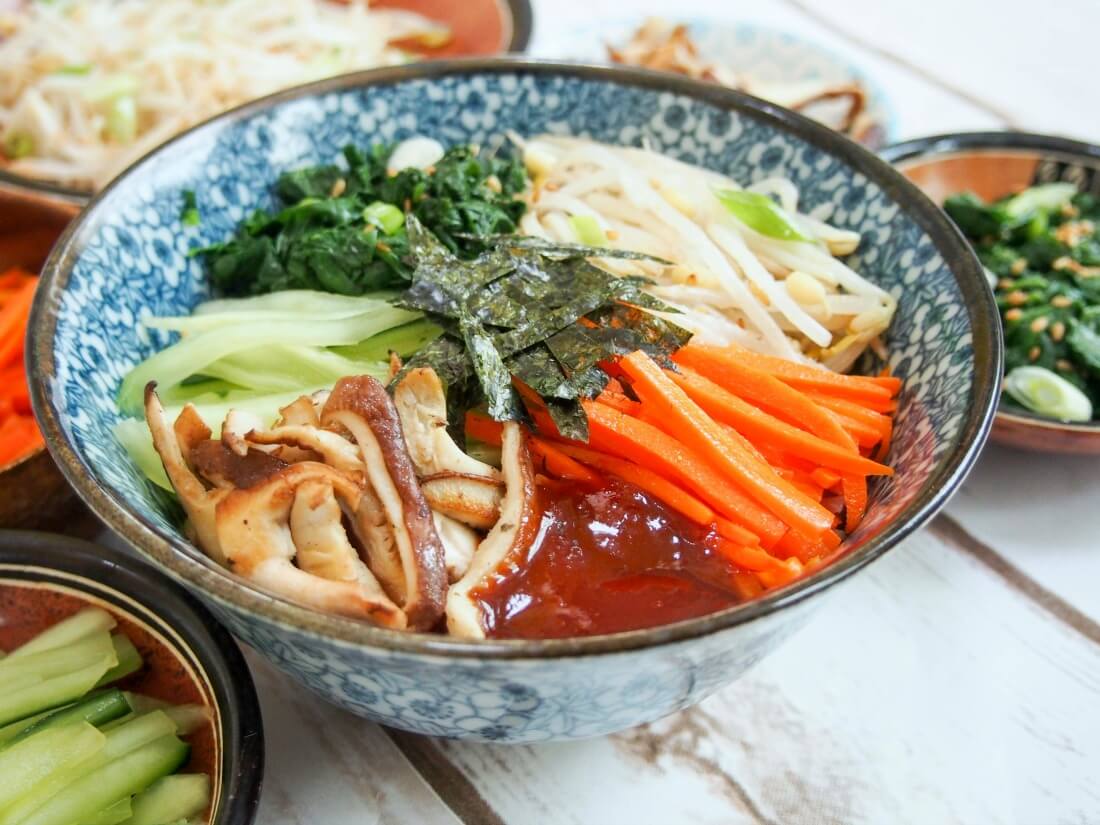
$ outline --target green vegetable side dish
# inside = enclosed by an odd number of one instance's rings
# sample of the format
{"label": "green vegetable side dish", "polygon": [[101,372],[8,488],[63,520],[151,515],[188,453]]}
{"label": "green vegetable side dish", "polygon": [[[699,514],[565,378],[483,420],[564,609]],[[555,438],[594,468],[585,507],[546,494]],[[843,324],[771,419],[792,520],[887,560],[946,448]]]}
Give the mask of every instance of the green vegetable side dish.
{"label": "green vegetable side dish", "polygon": [[988,204],[969,192],[949,197],[943,207],[975,247],[981,262],[996,279],[994,289],[1005,332],[1006,406],[1016,406],[1047,417],[1070,421],[1094,421],[1100,402],[1100,199],[1063,182],[1034,187]]}
{"label": "green vegetable side dish", "polygon": [[518,197],[528,182],[521,161],[506,156],[492,157],[464,145],[452,148],[427,170],[411,167],[390,174],[386,165],[395,147],[381,144],[364,153],[351,145],[344,150],[346,169],[336,165],[310,167],[282,174],[274,190],[283,207],[275,212],[258,211],[245,221],[236,238],[201,250],[214,288],[228,296],[258,295],[286,289],[311,289],[356,296],[405,284],[411,276],[404,215],[412,214],[431,231],[452,254],[468,259],[485,250],[481,237],[514,232],[526,206]]}
{"label": "green vegetable side dish", "polygon": [[105,610],[89,607],[56,624],[0,659],[0,824],[5,825],[193,825],[211,803],[211,783],[208,775],[176,773],[188,762],[190,747],[183,738],[210,721],[206,710],[198,706],[172,706],[157,700],[104,686],[143,667],[140,655],[125,634],[112,633],[116,622]]}

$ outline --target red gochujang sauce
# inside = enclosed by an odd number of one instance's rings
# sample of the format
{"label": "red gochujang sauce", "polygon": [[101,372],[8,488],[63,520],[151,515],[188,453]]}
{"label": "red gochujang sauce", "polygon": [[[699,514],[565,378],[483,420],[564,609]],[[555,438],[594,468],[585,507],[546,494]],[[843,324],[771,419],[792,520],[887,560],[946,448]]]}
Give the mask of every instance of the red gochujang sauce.
{"label": "red gochujang sauce", "polygon": [[717,552],[718,537],[708,528],[695,524],[633,485],[610,477],[599,486],[539,491],[543,512],[538,536],[522,557],[508,559],[507,568],[471,594],[482,608],[491,638],[556,638],[602,634],[658,626],[715,612],[742,602],[734,581],[739,570]]}

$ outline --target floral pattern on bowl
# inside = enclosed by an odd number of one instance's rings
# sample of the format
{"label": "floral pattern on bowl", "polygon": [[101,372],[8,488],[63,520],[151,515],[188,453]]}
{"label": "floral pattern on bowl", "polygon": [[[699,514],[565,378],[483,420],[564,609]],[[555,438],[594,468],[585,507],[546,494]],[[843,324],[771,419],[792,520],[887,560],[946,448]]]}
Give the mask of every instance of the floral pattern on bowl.
{"label": "floral pattern on bowl", "polygon": [[[126,538],[203,597],[233,632],[304,684],[350,710],[392,725],[428,734],[498,741],[534,741],[601,734],[654,719],[699,700],[750,667],[805,620],[811,597],[886,550],[936,512],[967,472],[987,432],[999,381],[1000,347],[992,302],[976,261],[941,213],[900,177],[864,150],[793,114],[718,87],[633,71],[499,60],[409,67],[348,77],[278,95],[221,117],[168,144],[100,195],[54,251],[32,319],[32,356],[41,366],[32,392],[49,441],[67,474],[90,505]],[[646,140],[656,149],[727,173],[745,183],[780,172],[794,179],[813,215],[864,233],[864,245],[850,262],[896,295],[901,305],[890,338],[890,368],[905,379],[891,460],[898,474],[874,487],[869,515],[835,565],[801,582],[731,611],[652,630],[573,640],[468,643],[436,636],[399,633],[310,612],[241,582],[209,561],[185,539],[174,509],[144,481],[111,434],[117,415],[114,399],[122,375],[168,339],[135,331],[137,320],[147,315],[184,313],[209,292],[191,248],[225,238],[250,211],[271,203],[270,185],[283,169],[337,159],[343,146],[428,134],[446,143],[492,144],[506,130],[580,134],[627,145]],[[202,225],[182,230],[178,218],[184,189],[196,191]]]}

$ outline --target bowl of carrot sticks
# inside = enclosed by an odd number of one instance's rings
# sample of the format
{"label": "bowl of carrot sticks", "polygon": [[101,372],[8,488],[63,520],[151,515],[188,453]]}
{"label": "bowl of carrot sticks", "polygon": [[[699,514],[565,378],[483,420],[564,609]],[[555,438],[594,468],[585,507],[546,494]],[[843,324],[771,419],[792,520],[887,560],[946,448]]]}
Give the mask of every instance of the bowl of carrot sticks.
{"label": "bowl of carrot sticks", "polygon": [[73,496],[47,451],[32,411],[28,389],[24,345],[29,314],[38,283],[37,273],[52,245],[71,218],[73,208],[29,198],[0,190],[0,527],[40,526],[72,504]]}

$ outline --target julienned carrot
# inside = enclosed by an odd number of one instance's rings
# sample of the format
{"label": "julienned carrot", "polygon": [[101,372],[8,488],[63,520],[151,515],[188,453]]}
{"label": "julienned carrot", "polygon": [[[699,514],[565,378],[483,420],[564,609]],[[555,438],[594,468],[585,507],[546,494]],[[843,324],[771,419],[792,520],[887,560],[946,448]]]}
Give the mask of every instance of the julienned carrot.
{"label": "julienned carrot", "polygon": [[779,560],[758,548],[742,547],[731,541],[723,541],[718,544],[718,551],[735,565],[752,572],[768,587],[779,586],[789,582],[801,575],[803,568],[798,559]]}
{"label": "julienned carrot", "polygon": [[713,509],[682,488],[654,472],[637,464],[587,448],[571,444],[559,443],[557,447],[564,453],[582,463],[619,477],[651,495],[697,524],[706,525],[714,523],[717,517]]}
{"label": "julienned carrot", "polygon": [[869,426],[863,422],[848,417],[840,413],[830,410],[831,413],[861,448],[869,448],[878,444],[882,438],[882,432],[880,428]]}
{"label": "julienned carrot", "polygon": [[598,483],[600,479],[598,475],[545,439],[533,436],[529,441],[532,452],[541,459],[545,465],[547,472],[556,477],[569,480],[592,484]]}
{"label": "julienned carrot", "polygon": [[829,490],[835,489],[841,480],[840,476],[830,470],[823,468],[817,468],[811,472],[811,476],[816,483],[824,489]]}
{"label": "julienned carrot", "polygon": [[730,352],[720,348],[689,345],[681,349],[673,356],[673,360],[696,371],[734,395],[760,407],[774,416],[810,432],[825,440],[849,449],[855,449],[855,442],[831,412],[818,405],[803,393],[767,373],[747,365]]}
{"label": "julienned carrot", "polygon": [[605,389],[598,397],[599,401],[620,410],[629,415],[638,415],[641,410],[641,404],[625,395],[624,393]]}
{"label": "julienned carrot", "polygon": [[848,400],[811,391],[806,394],[820,405],[832,411],[862,422],[874,428],[880,428],[882,420],[895,411],[897,404],[896,400],[892,399],[888,402],[880,403],[866,400],[856,401]]}
{"label": "julienned carrot", "polygon": [[487,444],[501,447],[503,425],[483,414],[471,410],[466,413],[465,422],[465,431],[468,436]]}
{"label": "julienned carrot", "polygon": [[866,478],[858,476],[843,476],[842,485],[843,495],[845,503],[845,527],[849,533],[855,530],[865,514],[868,497]]}
{"label": "julienned carrot", "polygon": [[639,351],[620,359],[620,364],[633,380],[633,386],[645,406],[650,405],[665,421],[665,426],[676,431],[680,439],[747,492],[758,502],[791,527],[809,536],[832,528],[832,515],[815,501],[778,476],[770,466],[754,457],[732,438],[678,387],[648,355]]}
{"label": "julienned carrot", "polygon": [[0,366],[5,366],[21,356],[28,315],[37,284],[36,279],[29,279],[23,283],[11,298],[0,307]]}
{"label": "julienned carrot", "polygon": [[34,280],[34,276],[29,273],[17,268],[12,268],[0,274],[0,290],[16,290],[24,285],[28,281]]}
{"label": "julienned carrot", "polygon": [[717,531],[721,536],[741,546],[758,546],[759,542],[756,536],[746,529],[718,515],[715,520],[714,524]]}
{"label": "julienned carrot", "polygon": [[846,398],[877,397],[891,398],[900,390],[901,380],[890,376],[857,376],[840,374],[823,367],[800,363],[773,356],[764,355],[733,344],[724,347],[704,347],[709,349],[726,350],[748,365],[774,375],[790,385],[806,389],[812,388],[821,392]]}
{"label": "julienned carrot", "polygon": [[772,443],[798,457],[810,460],[820,465],[850,473],[869,475],[891,475],[891,469],[861,456],[858,451],[846,449],[784,422],[745,402],[699,374],[686,368],[681,374],[665,371],[671,379],[710,416],[735,428],[752,441]]}
{"label": "julienned carrot", "polygon": [[773,546],[787,530],[782,521],[761,507],[692,450],[656,427],[598,402],[582,401],[589,423],[589,443],[595,449],[629,459],[688,488],[721,515],[751,531],[765,548]]}
{"label": "julienned carrot", "polygon": [[805,563],[815,558],[829,553],[841,544],[841,540],[835,531],[828,530],[811,539],[794,531],[790,531],[772,548],[772,552],[781,557],[794,557]]}
{"label": "julienned carrot", "polygon": [[28,416],[20,415],[11,415],[0,424],[0,465],[4,465],[16,460],[32,452],[41,446],[43,442],[34,419]]}
{"label": "julienned carrot", "polygon": [[513,383],[538,431],[549,436],[558,436],[560,433],[543,400],[532,388],[523,382],[513,378]]}

